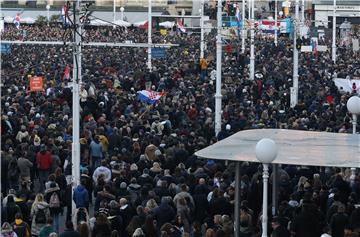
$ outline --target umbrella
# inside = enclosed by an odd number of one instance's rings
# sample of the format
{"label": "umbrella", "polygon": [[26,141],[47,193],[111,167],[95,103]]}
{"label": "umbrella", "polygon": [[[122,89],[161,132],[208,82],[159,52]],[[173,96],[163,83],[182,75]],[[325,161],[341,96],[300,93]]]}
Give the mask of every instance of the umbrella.
{"label": "umbrella", "polygon": [[159,25],[159,26],[167,28],[172,28],[175,24],[175,22],[165,21],[166,22],[161,22]]}
{"label": "umbrella", "polygon": [[8,16],[4,17],[5,24],[6,23],[13,23],[14,17]]}
{"label": "umbrella", "polygon": [[90,25],[97,26],[111,25],[111,23],[98,19],[95,19],[90,21]]}
{"label": "umbrella", "polygon": [[135,27],[144,28],[146,27],[144,26],[148,24],[148,22],[146,19],[145,21],[137,22],[133,24]]}
{"label": "umbrella", "polygon": [[29,24],[34,24],[35,23],[35,19],[34,19],[30,17],[26,17],[24,18],[20,18],[20,22],[22,23]]}
{"label": "umbrella", "polygon": [[131,23],[121,20],[117,20],[112,23],[118,26],[127,27],[131,26]]}

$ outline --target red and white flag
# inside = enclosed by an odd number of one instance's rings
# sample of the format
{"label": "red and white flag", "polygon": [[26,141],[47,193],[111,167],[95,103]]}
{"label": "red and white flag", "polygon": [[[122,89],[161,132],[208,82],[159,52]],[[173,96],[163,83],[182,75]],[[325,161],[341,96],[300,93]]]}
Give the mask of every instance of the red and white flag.
{"label": "red and white flag", "polygon": [[68,65],[66,65],[63,76],[62,80],[69,80],[70,78],[70,69]]}
{"label": "red and white flag", "polygon": [[184,26],[183,25],[181,20],[178,20],[177,22],[177,26],[179,30],[183,33],[186,33],[186,30]]}

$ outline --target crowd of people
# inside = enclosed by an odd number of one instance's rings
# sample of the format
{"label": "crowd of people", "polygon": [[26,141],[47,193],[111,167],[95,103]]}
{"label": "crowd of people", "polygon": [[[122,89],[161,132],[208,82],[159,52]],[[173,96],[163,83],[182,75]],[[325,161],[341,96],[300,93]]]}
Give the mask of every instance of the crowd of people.
{"label": "crowd of people", "polygon": [[[354,78],[360,76],[360,53],[339,48],[337,64],[332,63],[330,52],[300,54],[299,83],[299,104],[294,108],[290,108],[290,88],[292,84],[292,41],[286,36],[281,36],[277,47],[271,39],[256,37],[256,80],[249,80],[249,50],[242,54],[236,37],[223,55],[222,84],[222,131],[216,136],[214,132],[215,56],[215,32],[206,35],[206,58],[200,62],[199,57],[200,35],[172,33],[165,36],[154,32],[153,42],[171,42],[181,45],[166,50],[166,58],[153,60],[151,73],[146,67],[147,49],[135,48],[83,47],[82,76],[80,95],[81,173],[80,184],[73,190],[71,179],[72,115],[72,92],[64,75],[66,66],[72,67],[72,47],[64,46],[11,45],[11,53],[2,55],[1,69],[1,161],[2,225],[1,236],[42,237],[165,236],[188,236],[197,237],[234,236],[234,165],[195,157],[194,152],[242,130],[260,128],[279,128],[346,133],[352,131],[351,116],[347,111],[346,102],[351,95],[337,89],[332,78]],[[333,167],[306,167],[283,164],[279,169],[278,209],[276,215],[269,219],[269,234],[273,237],[285,236],[308,237],[354,237],[360,234],[360,207],[356,208],[360,201],[360,173],[350,183],[350,170]],[[261,212],[262,186],[261,166],[255,163],[241,162],[241,178],[240,237],[261,236]],[[17,30],[13,25],[6,25],[1,37],[7,40],[63,40],[65,30],[60,27],[32,26],[21,26],[26,32]],[[134,42],[146,42],[147,32],[139,29],[117,30],[110,28],[89,28],[84,37],[84,41],[121,41],[130,39]],[[150,105],[138,99],[137,92],[145,89],[166,93],[156,104]],[[43,76],[44,92],[29,92],[29,76]],[[72,214],[72,200],[77,210]]]}

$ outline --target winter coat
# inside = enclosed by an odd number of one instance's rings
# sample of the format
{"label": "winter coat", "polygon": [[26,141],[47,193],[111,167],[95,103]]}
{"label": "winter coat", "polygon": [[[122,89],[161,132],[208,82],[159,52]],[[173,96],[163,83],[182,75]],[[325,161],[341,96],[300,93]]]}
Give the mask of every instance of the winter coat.
{"label": "winter coat", "polygon": [[63,203],[62,197],[61,196],[60,189],[57,185],[55,188],[50,188],[45,190],[45,199],[50,205],[50,200],[53,193],[57,193],[60,203],[60,208],[50,207],[50,211],[51,215],[56,215],[60,213],[62,209]]}
{"label": "winter coat", "polygon": [[77,208],[83,207],[88,208],[89,204],[89,196],[88,192],[83,185],[79,185],[74,191],[73,199],[76,205],[76,209]]}
{"label": "winter coat", "polygon": [[32,235],[38,236],[41,229],[42,228],[47,224],[45,223],[36,223],[36,216],[39,212],[40,209],[44,210],[47,220],[50,216],[50,211],[49,204],[45,202],[40,202],[38,203],[33,205],[31,210],[31,214],[30,214],[32,219],[31,232]]}

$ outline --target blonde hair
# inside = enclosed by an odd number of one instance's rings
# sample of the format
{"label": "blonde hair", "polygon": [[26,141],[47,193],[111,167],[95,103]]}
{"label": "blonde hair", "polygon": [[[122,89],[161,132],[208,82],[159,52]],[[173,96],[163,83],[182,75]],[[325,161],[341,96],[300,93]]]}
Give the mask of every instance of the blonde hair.
{"label": "blonde hair", "polygon": [[32,207],[33,209],[35,205],[36,206],[39,202],[40,203],[44,201],[44,197],[42,193],[40,193],[36,195],[34,202],[32,205]]}

